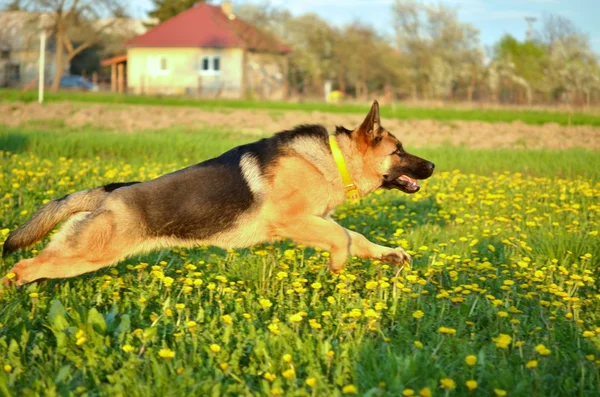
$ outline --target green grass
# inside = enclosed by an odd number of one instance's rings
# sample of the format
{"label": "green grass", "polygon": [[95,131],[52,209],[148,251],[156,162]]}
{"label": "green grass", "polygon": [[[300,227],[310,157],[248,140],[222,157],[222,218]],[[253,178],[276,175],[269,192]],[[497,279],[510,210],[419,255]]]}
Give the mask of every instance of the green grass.
{"label": "green grass", "polygon": [[[423,149],[415,150],[438,164],[435,174],[415,196],[393,191],[376,193],[364,198],[359,206],[345,204],[334,214],[338,222],[380,244],[405,247],[413,256],[412,268],[399,271],[376,261],[352,259],[339,277],[327,271],[328,254],[286,241],[229,252],[210,247],[166,250],[128,259],[114,267],[72,279],[34,283],[20,290],[6,289],[0,299],[0,395],[127,395],[138,396],[221,395],[314,395],[339,396],[355,391],[360,395],[389,396],[430,391],[435,396],[469,395],[465,381],[476,380],[478,396],[495,396],[505,390],[509,396],[593,396],[600,390],[600,208],[599,155],[584,151],[471,151],[461,148]],[[51,130],[5,129],[0,135],[0,157],[0,239],[27,219],[43,201],[69,192],[116,181],[148,179],[218,153],[250,138],[211,129],[195,135],[183,130],[121,135],[87,129],[64,131],[58,126]],[[18,259],[32,256],[36,251],[27,250],[5,259],[0,269],[5,274]],[[441,388],[442,381],[455,384],[453,391]],[[464,362],[470,354],[477,358],[473,367]],[[503,347],[500,336],[511,340]]]}
{"label": "green grass", "polygon": [[[253,141],[259,138],[232,131],[215,128],[210,128],[199,131],[173,128],[165,130],[124,135],[118,133],[96,130],[88,127],[69,129],[59,126],[50,128],[46,125],[43,130],[39,127],[13,128],[6,127],[0,133],[0,149],[16,153],[32,153],[45,158],[88,158],[117,159],[136,165],[149,161],[156,161],[191,164],[217,155],[235,146]],[[458,147],[437,147],[435,148],[407,148],[410,152],[435,162],[438,171],[460,170],[468,173],[487,174],[506,171],[519,172],[529,175],[544,176],[553,175],[566,177],[575,176],[583,176],[591,178],[600,178],[600,160],[597,152],[582,149],[558,150],[526,150],[508,149],[496,150],[470,149]]]}
{"label": "green grass", "polygon": [[[119,95],[108,93],[59,92],[61,93],[47,93],[45,97],[47,102],[66,101],[117,104],[137,104],[171,106],[191,106],[209,110],[228,108],[237,109],[266,109],[278,111],[288,110],[317,111],[335,113],[349,113],[366,114],[369,109],[369,105],[351,104],[343,103],[338,105],[312,102],[296,103],[277,101],[225,100],[206,100],[173,96],[149,96]],[[527,124],[538,125],[549,123],[557,123],[561,125],[583,125],[600,126],[600,117],[596,114],[577,112],[568,112],[533,110],[503,109],[482,109],[426,108],[410,107],[403,105],[398,105],[393,108],[389,106],[381,106],[381,116],[385,118],[410,119],[430,119],[444,121],[460,120],[494,122],[511,122],[519,120]],[[0,101],[37,101],[37,92],[29,91],[21,95],[19,91],[5,89],[0,91]]]}

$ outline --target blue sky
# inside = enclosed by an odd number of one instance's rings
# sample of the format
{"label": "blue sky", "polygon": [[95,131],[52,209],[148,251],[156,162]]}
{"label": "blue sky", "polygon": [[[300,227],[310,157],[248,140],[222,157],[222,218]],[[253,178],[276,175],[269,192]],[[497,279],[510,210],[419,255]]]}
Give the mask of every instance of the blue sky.
{"label": "blue sky", "polygon": [[[526,16],[540,17],[549,13],[561,15],[573,21],[580,31],[588,35],[591,44],[596,53],[600,54],[600,0],[443,0],[439,2],[456,9],[461,20],[470,23],[479,29],[481,41],[484,46],[491,46],[507,32],[520,39],[525,38],[527,29]],[[392,23],[390,8],[394,0],[270,0],[271,5],[288,9],[295,15],[310,12],[315,13],[334,24],[340,26],[357,20],[369,24],[381,30]],[[152,2],[148,0],[135,0],[131,3],[136,16],[144,16],[146,12],[152,8]],[[234,6],[247,2],[264,3],[264,0],[233,0]],[[425,0],[429,3],[439,3],[435,0]],[[210,3],[219,4],[218,0]],[[385,33],[392,34],[390,29]]]}

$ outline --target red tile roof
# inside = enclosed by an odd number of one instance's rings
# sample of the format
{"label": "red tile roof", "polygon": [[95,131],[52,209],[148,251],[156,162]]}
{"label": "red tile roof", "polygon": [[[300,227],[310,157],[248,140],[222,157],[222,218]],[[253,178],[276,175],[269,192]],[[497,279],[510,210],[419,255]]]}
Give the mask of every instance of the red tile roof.
{"label": "red tile roof", "polygon": [[198,47],[221,48],[245,48],[251,50],[282,53],[287,53],[292,51],[289,47],[285,46],[272,37],[239,18],[230,19],[219,6],[213,6],[205,3],[201,3],[169,19],[145,33],[132,39],[124,44],[128,47]]}

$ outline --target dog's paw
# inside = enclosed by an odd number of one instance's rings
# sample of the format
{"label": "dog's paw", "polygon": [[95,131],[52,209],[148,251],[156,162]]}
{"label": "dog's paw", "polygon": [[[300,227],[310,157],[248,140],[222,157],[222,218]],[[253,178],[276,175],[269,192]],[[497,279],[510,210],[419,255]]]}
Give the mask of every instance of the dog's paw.
{"label": "dog's paw", "polygon": [[410,255],[400,247],[397,247],[390,252],[382,256],[381,260],[382,262],[397,266],[401,266],[406,264],[410,264],[412,259]]}
{"label": "dog's paw", "polygon": [[328,265],[329,271],[335,274],[337,274],[341,273],[344,268],[344,264],[342,263],[341,265],[337,264],[334,264],[334,263],[330,261]]}

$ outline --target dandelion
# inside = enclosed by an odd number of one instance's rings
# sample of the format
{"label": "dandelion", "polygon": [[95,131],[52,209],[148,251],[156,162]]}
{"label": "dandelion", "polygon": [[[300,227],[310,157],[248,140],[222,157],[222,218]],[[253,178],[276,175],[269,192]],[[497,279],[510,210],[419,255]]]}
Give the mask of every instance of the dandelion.
{"label": "dandelion", "polygon": [[219,364],[219,368],[220,367],[222,371],[226,371],[227,370],[229,366],[228,363],[224,362],[223,362]]}
{"label": "dandelion", "polygon": [[292,379],[295,375],[295,369],[294,371],[293,367],[282,372],[282,376],[287,379]]}
{"label": "dandelion", "polygon": [[6,363],[3,367],[4,372],[7,373],[11,373],[13,369],[13,367],[11,365],[7,364]]}
{"label": "dandelion", "polygon": [[376,311],[372,309],[369,309],[365,311],[364,316],[367,318],[378,318],[379,316],[379,315]]}
{"label": "dandelion", "polygon": [[526,368],[530,369],[534,369],[537,368],[538,364],[538,361],[536,360],[531,360],[526,363]]}
{"label": "dandelion", "polygon": [[265,379],[271,382],[273,382],[277,377],[276,375],[269,372],[267,372],[263,375],[264,379]]}
{"label": "dandelion", "polygon": [[275,335],[279,335],[280,333],[280,331],[278,325],[274,323],[272,323],[267,326],[267,327],[271,333]]}
{"label": "dandelion", "polygon": [[342,393],[345,394],[357,394],[358,392],[357,388],[354,385],[350,384],[351,385],[347,385],[342,388]]}
{"label": "dandelion", "polygon": [[548,356],[551,352],[551,350],[546,347],[546,346],[542,344],[538,344],[535,348],[536,352],[541,355],[544,356]]}
{"label": "dandelion", "polygon": [[305,380],[305,384],[313,388],[317,385],[317,381],[316,378],[312,377],[310,377]]}
{"label": "dandelion", "polygon": [[290,316],[289,315],[289,320],[294,323],[298,323],[302,321],[303,318],[302,317],[299,313],[297,313]]}
{"label": "dandelion", "polygon": [[317,290],[321,288],[322,288],[322,284],[319,282],[315,282],[311,284],[311,286],[312,288]]}
{"label": "dandelion", "polygon": [[221,317],[222,321],[227,325],[231,325],[233,322],[233,320],[231,316],[227,314],[222,316]]}
{"label": "dandelion", "polygon": [[283,361],[286,363],[291,363],[292,361],[292,356],[289,354],[284,354],[282,357]]}
{"label": "dandelion", "polygon": [[472,366],[476,364],[477,362],[477,357],[474,355],[469,355],[465,357],[465,361],[467,365]]}
{"label": "dandelion", "polygon": [[414,343],[415,347],[419,348],[417,349],[422,349],[423,347],[423,343],[421,341],[417,340],[415,340]]}
{"label": "dandelion", "polygon": [[444,378],[440,380],[440,384],[442,388],[449,390],[455,389],[456,385],[454,381],[450,378]]}
{"label": "dandelion", "polygon": [[432,395],[431,389],[429,387],[425,387],[420,390],[419,395],[421,397],[431,397]]}
{"label": "dandelion", "polygon": [[134,351],[134,347],[128,344],[125,344],[122,348],[122,349],[125,353],[129,353],[133,351]]}
{"label": "dandelion", "polygon": [[506,334],[499,334],[497,337],[493,338],[494,343],[496,344],[497,348],[502,349],[508,349],[512,341],[512,337]]}
{"label": "dandelion", "polygon": [[188,321],[186,324],[187,327],[191,329],[194,329],[197,325],[198,324],[194,321]]}
{"label": "dandelion", "polygon": [[259,302],[260,306],[264,309],[267,309],[271,307],[272,306],[272,302],[268,299],[260,299]]}
{"label": "dandelion", "polygon": [[425,313],[423,311],[419,310],[416,311],[412,313],[413,318],[418,319],[420,319],[424,317]]}
{"label": "dandelion", "polygon": [[457,331],[456,330],[456,329],[443,326],[439,328],[438,327],[438,332],[445,335],[455,335]]}
{"label": "dandelion", "polygon": [[505,390],[499,389],[494,388],[494,392],[496,396],[501,397],[503,397],[507,395],[507,392]]}
{"label": "dandelion", "polygon": [[477,389],[478,385],[477,381],[471,379],[466,381],[465,384],[469,390],[469,391],[473,391]]}
{"label": "dandelion", "polygon": [[169,360],[174,358],[175,354],[176,353],[172,350],[167,348],[161,348],[158,353],[159,357],[164,358],[162,359],[167,359]]}
{"label": "dandelion", "polygon": [[220,345],[216,344],[212,343],[214,344],[210,344],[209,347],[210,351],[214,353],[218,353],[222,350],[221,349]]}
{"label": "dandelion", "polygon": [[415,395],[415,391],[412,389],[407,388],[402,391],[402,395],[406,397],[410,397]]}

